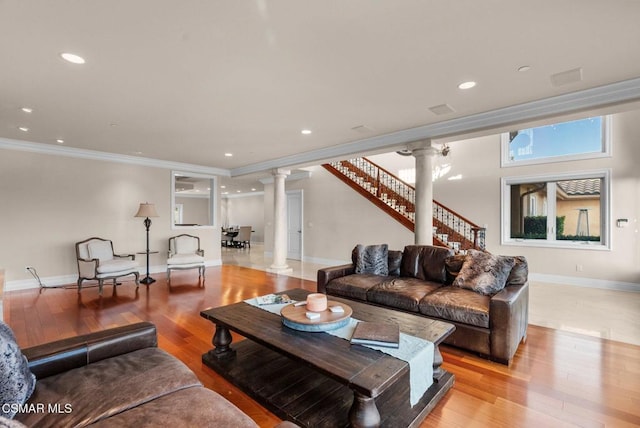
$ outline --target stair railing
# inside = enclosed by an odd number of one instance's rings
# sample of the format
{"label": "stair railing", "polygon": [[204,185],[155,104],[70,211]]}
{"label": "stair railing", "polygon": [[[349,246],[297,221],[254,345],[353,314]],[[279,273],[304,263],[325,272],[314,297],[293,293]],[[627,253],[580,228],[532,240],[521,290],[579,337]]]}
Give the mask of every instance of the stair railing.
{"label": "stair railing", "polygon": [[[339,161],[323,165],[328,170],[351,186],[413,231],[415,223],[415,188],[365,157]],[[471,222],[467,219],[434,200],[433,204],[434,230],[434,238],[445,245],[449,245],[457,251],[473,248],[485,250],[485,229]]]}

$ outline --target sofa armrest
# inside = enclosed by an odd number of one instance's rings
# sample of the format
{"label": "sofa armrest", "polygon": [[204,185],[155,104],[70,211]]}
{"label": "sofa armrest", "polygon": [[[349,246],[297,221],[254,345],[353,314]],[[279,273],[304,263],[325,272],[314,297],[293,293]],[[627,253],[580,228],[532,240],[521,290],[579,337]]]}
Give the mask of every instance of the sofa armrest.
{"label": "sofa armrest", "polygon": [[317,292],[326,294],[326,285],[333,279],[353,274],[355,273],[355,265],[351,264],[347,264],[343,265],[337,266],[319,269],[317,273]]}
{"label": "sofa armrest", "polygon": [[491,353],[492,358],[503,363],[508,364],[514,355],[521,340],[525,339],[528,325],[529,285],[527,282],[522,285],[515,285],[506,287],[492,298],[490,302],[490,323],[491,337],[490,341]]}
{"label": "sofa armrest", "polygon": [[55,341],[23,349],[22,351],[29,361],[29,367],[38,379],[46,377],[72,369],[84,366],[94,362],[124,354],[137,350],[150,347],[157,347],[157,336],[155,324],[147,322],[133,324]]}
{"label": "sofa armrest", "polygon": [[113,254],[113,257],[122,258],[128,258],[131,260],[135,260],[135,254]]}

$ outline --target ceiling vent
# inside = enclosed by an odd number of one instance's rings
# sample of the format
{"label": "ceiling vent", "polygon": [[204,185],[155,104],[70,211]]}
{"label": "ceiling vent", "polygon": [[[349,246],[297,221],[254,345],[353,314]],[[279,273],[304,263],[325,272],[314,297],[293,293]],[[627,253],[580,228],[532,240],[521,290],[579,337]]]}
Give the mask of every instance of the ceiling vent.
{"label": "ceiling vent", "polygon": [[452,107],[447,104],[442,104],[440,105],[434,106],[429,108],[430,111],[437,115],[442,115],[449,114],[455,112],[455,111]]}
{"label": "ceiling vent", "polygon": [[578,68],[570,70],[551,75],[550,78],[553,86],[561,86],[582,81],[583,79],[582,72],[582,68]]}

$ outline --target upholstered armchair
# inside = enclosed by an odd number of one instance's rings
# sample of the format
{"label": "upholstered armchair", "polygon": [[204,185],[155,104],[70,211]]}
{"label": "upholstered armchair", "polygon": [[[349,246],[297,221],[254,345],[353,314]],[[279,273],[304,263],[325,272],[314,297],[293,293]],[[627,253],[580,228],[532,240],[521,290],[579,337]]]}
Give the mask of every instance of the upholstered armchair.
{"label": "upholstered armchair", "polygon": [[112,278],[114,287],[116,286],[116,279],[122,277],[130,275],[135,275],[136,289],[139,287],[139,278],[138,265],[135,261],[135,255],[129,254],[114,254],[112,241],[96,237],[93,237],[75,244],[79,276],[77,283],[78,287],[78,293],[80,293],[82,288],[82,282],[85,280],[98,280],[99,295],[102,295],[104,280]]}
{"label": "upholstered armchair", "polygon": [[169,252],[167,262],[167,280],[170,284],[170,276],[171,270],[180,269],[193,269],[197,268],[199,273],[199,277],[203,277],[205,273],[205,263],[204,252],[200,247],[200,241],[199,237],[186,234],[183,234],[169,238]]}

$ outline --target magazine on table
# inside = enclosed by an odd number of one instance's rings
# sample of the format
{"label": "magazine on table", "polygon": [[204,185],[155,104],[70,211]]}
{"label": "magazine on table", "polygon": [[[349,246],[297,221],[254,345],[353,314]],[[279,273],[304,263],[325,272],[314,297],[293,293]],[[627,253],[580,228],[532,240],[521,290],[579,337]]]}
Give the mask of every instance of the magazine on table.
{"label": "magazine on table", "polygon": [[291,303],[295,302],[286,294],[269,294],[265,295],[256,297],[257,302],[259,305],[282,304]]}

